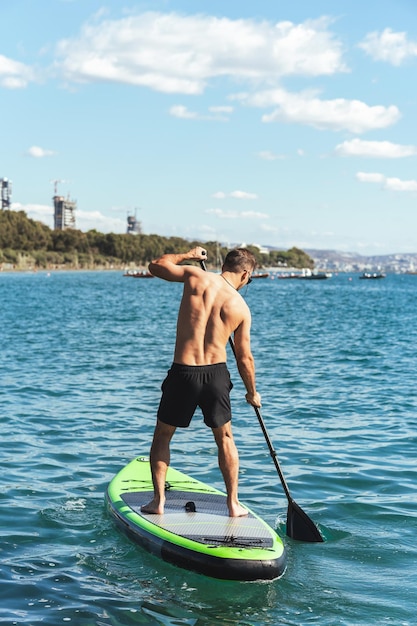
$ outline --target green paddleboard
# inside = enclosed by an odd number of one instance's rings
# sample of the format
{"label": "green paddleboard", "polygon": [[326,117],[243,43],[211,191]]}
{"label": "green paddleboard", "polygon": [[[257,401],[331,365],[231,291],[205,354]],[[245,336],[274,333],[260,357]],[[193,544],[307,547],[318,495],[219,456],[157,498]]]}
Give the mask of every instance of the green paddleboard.
{"label": "green paddleboard", "polygon": [[142,513],[140,508],[151,499],[153,490],[149,460],[143,457],[138,457],[132,461],[117,474],[108,486],[106,497],[109,510],[119,527],[130,537],[145,549],[170,563],[214,578],[247,581],[276,579],[284,573],[286,560],[284,544],[275,531],[250,509],[248,516],[236,518],[229,517],[224,493],[169,466],[166,479],[166,503],[163,515]]}

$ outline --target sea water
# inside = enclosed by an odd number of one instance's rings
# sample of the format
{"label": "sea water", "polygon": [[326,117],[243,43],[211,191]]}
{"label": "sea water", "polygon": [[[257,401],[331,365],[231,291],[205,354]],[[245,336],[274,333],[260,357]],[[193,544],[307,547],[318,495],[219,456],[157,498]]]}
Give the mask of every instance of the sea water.
{"label": "sea water", "polygon": [[[252,347],[256,363],[258,387],[263,399],[262,414],[294,499],[319,526],[326,542],[311,544],[294,541],[284,535],[287,501],[252,407],[245,403],[244,390],[231,354],[227,357],[234,384],[232,395],[234,431],[240,454],[240,498],[283,535],[289,561],[283,578],[269,583],[222,582],[178,568],[145,552],[116,529],[104,506],[104,493],[111,478],[135,455],[148,455],[162,380],[171,363],[181,285],[161,281],[126,278],[119,272],[38,272],[0,275],[0,423],[1,427],[0,484],[0,623],[11,625],[152,626],[371,625],[417,625],[417,462],[417,394],[415,381],[417,369],[417,275],[389,275],[383,280],[359,280],[357,275],[342,274],[323,281],[258,279],[243,294],[252,312]],[[172,465],[223,490],[213,438],[197,413],[189,430],[176,433],[172,446]]]}

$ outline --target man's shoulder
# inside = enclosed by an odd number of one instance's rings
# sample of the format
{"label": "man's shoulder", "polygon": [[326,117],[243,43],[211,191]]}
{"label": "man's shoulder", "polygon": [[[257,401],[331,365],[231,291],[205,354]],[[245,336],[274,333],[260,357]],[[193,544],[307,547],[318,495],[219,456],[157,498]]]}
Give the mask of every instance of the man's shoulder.
{"label": "man's shoulder", "polygon": [[197,278],[201,280],[202,280],[210,275],[210,273],[205,271],[201,268],[194,265],[185,265],[181,266],[184,272],[184,274],[186,278],[191,280]]}

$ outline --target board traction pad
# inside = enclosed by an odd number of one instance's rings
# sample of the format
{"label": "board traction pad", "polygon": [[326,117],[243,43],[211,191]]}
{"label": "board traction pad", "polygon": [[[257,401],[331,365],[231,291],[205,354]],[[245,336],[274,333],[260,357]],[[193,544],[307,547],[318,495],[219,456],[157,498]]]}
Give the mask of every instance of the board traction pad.
{"label": "board traction pad", "polygon": [[[242,517],[229,517],[225,494],[197,492],[193,490],[187,491],[167,490],[165,507],[163,515],[143,513],[139,508],[149,502],[150,492],[146,491],[131,491],[119,494],[123,501],[128,506],[137,514],[164,530],[207,545],[218,545],[250,548],[250,547],[267,549],[273,546],[270,529],[258,518],[251,513]],[[192,508],[191,503],[195,505],[195,511],[186,510]]]}

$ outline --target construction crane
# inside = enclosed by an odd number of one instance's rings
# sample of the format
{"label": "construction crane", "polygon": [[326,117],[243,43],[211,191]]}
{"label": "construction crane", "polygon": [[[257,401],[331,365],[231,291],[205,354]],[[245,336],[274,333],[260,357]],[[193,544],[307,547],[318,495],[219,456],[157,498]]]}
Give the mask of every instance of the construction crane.
{"label": "construction crane", "polygon": [[67,182],[67,181],[60,179],[53,179],[55,180],[50,180],[50,183],[53,184],[54,184],[54,196],[57,196],[58,192],[58,183],[63,183]]}

